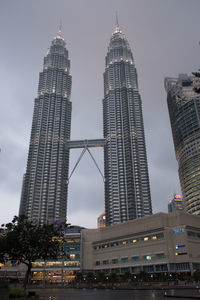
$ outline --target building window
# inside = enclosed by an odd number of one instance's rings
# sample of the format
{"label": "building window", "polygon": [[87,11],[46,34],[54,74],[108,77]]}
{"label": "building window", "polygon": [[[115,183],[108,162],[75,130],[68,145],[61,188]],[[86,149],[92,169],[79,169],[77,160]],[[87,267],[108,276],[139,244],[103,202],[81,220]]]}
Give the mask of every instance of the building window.
{"label": "building window", "polygon": [[189,237],[196,237],[196,233],[191,231],[188,231],[187,234]]}
{"label": "building window", "polygon": [[103,265],[105,265],[109,264],[109,260],[103,260]]}
{"label": "building window", "polygon": [[104,244],[103,243],[102,248],[108,248],[109,246],[109,244]]}
{"label": "building window", "polygon": [[96,266],[98,266],[100,265],[100,261],[98,261],[100,260],[96,261],[95,265],[96,263]]}
{"label": "building window", "polygon": [[122,264],[123,263],[127,263],[128,261],[128,257],[124,257],[122,258],[121,259]]}
{"label": "building window", "polygon": [[143,258],[145,261],[149,261],[153,258],[149,255],[144,255]]}
{"label": "building window", "polygon": [[111,247],[118,246],[119,243],[117,242],[114,242],[110,243],[110,245]]}
{"label": "building window", "polygon": [[176,256],[187,255],[189,253],[185,252],[176,252],[175,254]]}
{"label": "building window", "polygon": [[120,245],[125,245],[129,242],[125,240],[126,241],[120,241]]}
{"label": "building window", "polygon": [[117,264],[118,263],[118,259],[117,258],[113,258],[115,259],[112,259],[112,264]]}
{"label": "building window", "polygon": [[158,259],[163,259],[165,256],[165,254],[163,253],[159,253],[154,256]]}
{"label": "building window", "polygon": [[163,233],[159,233],[157,234],[156,235],[157,239],[159,239],[164,238],[164,234]]}
{"label": "building window", "polygon": [[130,259],[134,262],[140,261],[139,260],[139,256],[134,256]]}
{"label": "building window", "polygon": [[135,239],[133,240],[131,240],[131,244],[137,243],[137,240]]}

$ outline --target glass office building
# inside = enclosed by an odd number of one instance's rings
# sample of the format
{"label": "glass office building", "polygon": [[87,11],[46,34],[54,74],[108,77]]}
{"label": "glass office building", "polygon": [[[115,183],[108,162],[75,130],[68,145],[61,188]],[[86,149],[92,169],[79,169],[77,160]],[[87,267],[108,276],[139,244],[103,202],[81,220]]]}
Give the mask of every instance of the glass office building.
{"label": "glass office building", "polygon": [[173,137],[176,156],[179,167],[179,175],[182,193],[185,204],[185,211],[189,213],[199,215],[200,213],[200,94],[196,92],[195,87],[199,79],[194,76],[189,76],[186,74],[182,74],[177,78],[165,78],[165,86],[167,93],[167,99]]}

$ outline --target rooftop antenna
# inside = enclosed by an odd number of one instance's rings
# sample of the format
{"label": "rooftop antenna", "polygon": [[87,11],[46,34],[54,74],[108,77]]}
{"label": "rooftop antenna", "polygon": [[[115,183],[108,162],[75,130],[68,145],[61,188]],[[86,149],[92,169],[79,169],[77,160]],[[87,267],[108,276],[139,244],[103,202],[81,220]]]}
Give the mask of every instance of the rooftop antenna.
{"label": "rooftop antenna", "polygon": [[116,21],[115,32],[119,32],[120,31],[119,27],[118,18],[118,14],[116,10]]}
{"label": "rooftop antenna", "polygon": [[58,35],[60,37],[62,37],[62,19],[60,17],[60,22],[59,26]]}
{"label": "rooftop antenna", "polygon": [[62,31],[62,18],[60,18],[60,21],[59,30]]}

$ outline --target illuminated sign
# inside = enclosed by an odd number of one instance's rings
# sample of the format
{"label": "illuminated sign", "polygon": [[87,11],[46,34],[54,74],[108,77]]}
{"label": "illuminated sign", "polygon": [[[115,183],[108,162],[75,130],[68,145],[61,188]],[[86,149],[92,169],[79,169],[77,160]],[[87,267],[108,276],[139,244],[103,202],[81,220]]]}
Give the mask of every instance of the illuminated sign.
{"label": "illuminated sign", "polygon": [[175,234],[179,233],[184,232],[184,229],[182,228],[177,229],[173,230],[174,235]]}
{"label": "illuminated sign", "polygon": [[185,245],[176,245],[176,249],[180,248],[185,247]]}

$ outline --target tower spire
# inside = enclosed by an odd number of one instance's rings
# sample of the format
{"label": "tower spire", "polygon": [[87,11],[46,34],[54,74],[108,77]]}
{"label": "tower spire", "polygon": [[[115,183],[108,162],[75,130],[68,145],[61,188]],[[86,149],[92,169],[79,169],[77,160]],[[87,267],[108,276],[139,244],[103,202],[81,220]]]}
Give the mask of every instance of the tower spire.
{"label": "tower spire", "polygon": [[58,31],[57,37],[61,37],[62,39],[62,19],[60,18],[59,30]]}
{"label": "tower spire", "polygon": [[116,33],[120,31],[119,27],[118,18],[118,14],[116,11],[116,22],[115,31]]}

